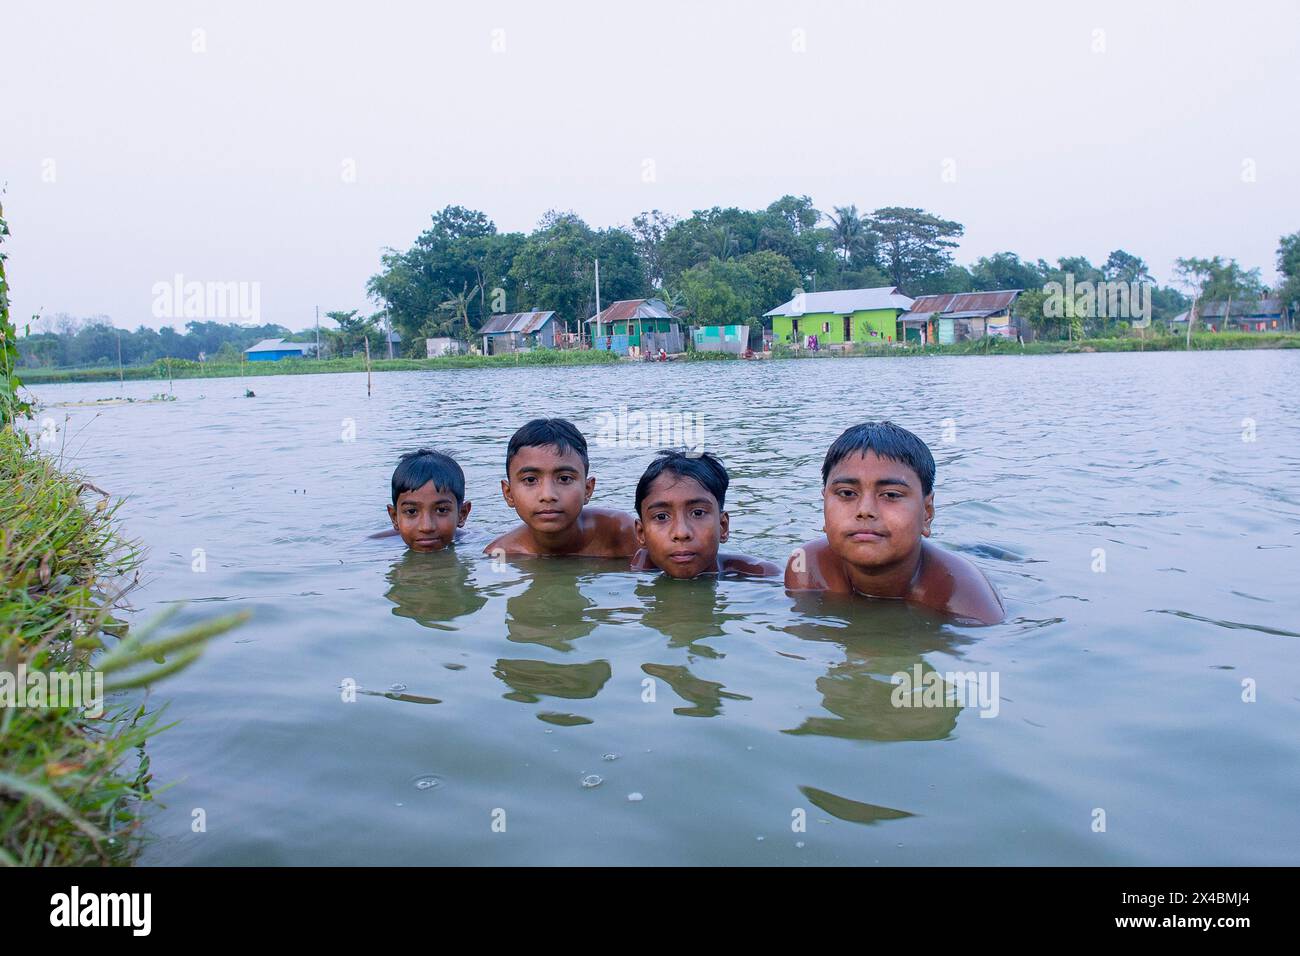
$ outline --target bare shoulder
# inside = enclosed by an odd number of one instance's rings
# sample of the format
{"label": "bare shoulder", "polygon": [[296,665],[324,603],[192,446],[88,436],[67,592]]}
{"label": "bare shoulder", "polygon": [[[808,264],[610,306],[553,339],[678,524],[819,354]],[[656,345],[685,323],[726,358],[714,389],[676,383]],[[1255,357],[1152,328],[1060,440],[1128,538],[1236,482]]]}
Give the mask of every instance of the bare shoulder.
{"label": "bare shoulder", "polygon": [[593,523],[594,534],[591,539],[600,552],[616,556],[632,556],[638,549],[635,533],[635,523],[633,517],[626,512],[608,508],[583,508],[584,512]]}
{"label": "bare shoulder", "polygon": [[497,537],[485,546],[483,553],[490,555],[499,551],[517,554],[533,554],[533,550],[527,546],[528,542],[526,535],[528,528],[522,524],[506,533]]}
{"label": "bare shoulder", "polygon": [[997,624],[1005,619],[1005,611],[1001,599],[992,585],[980,570],[964,556],[946,550],[927,541],[923,546],[925,564],[919,588],[914,600],[955,617],[977,621],[982,624]]}
{"label": "bare shoulder", "polygon": [[782,573],[780,567],[772,562],[742,554],[726,553],[719,555],[721,570],[726,573],[735,573],[758,577],[771,577],[778,576]]}
{"label": "bare shoulder", "polygon": [[830,549],[828,541],[823,537],[806,543],[795,549],[788,559],[785,570],[785,587],[790,590],[847,590],[847,580],[842,569],[838,564],[838,559]]}

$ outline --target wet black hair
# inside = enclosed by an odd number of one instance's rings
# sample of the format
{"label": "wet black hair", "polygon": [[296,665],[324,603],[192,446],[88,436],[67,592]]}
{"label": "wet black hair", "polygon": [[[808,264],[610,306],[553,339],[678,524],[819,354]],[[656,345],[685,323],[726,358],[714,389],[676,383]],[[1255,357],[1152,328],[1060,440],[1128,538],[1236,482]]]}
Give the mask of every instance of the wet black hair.
{"label": "wet black hair", "polygon": [[653,482],[664,472],[695,480],[716,498],[720,510],[724,508],[726,492],[729,485],[728,473],[718,458],[710,453],[689,453],[684,450],[662,450],[646,469],[637,485],[635,495],[635,512],[639,517],[643,502],[648,496]]}
{"label": "wet black hair", "polygon": [[455,460],[446,454],[426,448],[422,448],[402,455],[393,473],[391,481],[393,504],[397,504],[398,497],[403,493],[415,491],[432,481],[437,490],[451,493],[455,496],[458,507],[464,502],[465,482],[463,470]]}
{"label": "wet black hair", "polygon": [[584,476],[589,472],[589,461],[586,441],[579,430],[568,420],[560,418],[540,418],[531,420],[517,430],[509,441],[506,457],[506,472],[509,477],[510,463],[518,452],[525,447],[554,447],[562,454],[572,451],[577,453],[582,460]]}
{"label": "wet black hair", "polygon": [[913,433],[890,421],[860,423],[845,430],[833,443],[827,453],[822,468],[823,486],[827,482],[831,469],[841,461],[852,454],[873,452],[879,457],[896,461],[911,468],[919,476],[924,496],[932,493],[936,469],[935,461],[927,445]]}

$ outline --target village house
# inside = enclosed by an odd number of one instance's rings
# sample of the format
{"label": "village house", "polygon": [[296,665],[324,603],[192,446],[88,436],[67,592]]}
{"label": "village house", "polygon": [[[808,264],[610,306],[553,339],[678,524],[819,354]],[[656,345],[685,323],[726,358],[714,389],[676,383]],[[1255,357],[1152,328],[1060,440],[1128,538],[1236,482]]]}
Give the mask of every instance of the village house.
{"label": "village house", "polygon": [[243,354],[248,361],[277,361],[284,358],[304,358],[315,352],[315,345],[311,343],[304,343],[288,342],[281,338],[263,340],[245,350]]}
{"label": "village house", "polygon": [[909,311],[900,317],[899,323],[905,341],[917,344],[948,344],[991,336],[1016,338],[1018,325],[1012,314],[1014,303],[1023,290],[1015,289],[981,292],[928,295],[917,298]]}
{"label": "village house", "polygon": [[655,353],[661,349],[670,354],[684,352],[683,339],[678,320],[662,300],[655,298],[616,301],[586,322],[593,348],[611,351],[619,355]]}
{"label": "village house", "polygon": [[477,332],[483,338],[483,355],[504,354],[531,350],[537,348],[555,348],[556,327],[554,311],[532,311],[494,315]]}
{"label": "village house", "polygon": [[[1265,298],[1253,300],[1211,300],[1197,305],[1197,325],[1210,331],[1230,330],[1256,332],[1292,331],[1295,326],[1295,317],[1279,298]],[[1172,331],[1185,331],[1190,309],[1174,317],[1169,323]]]}
{"label": "village house", "polygon": [[774,343],[806,347],[811,337],[815,337],[819,348],[846,348],[852,343],[887,346],[898,340],[898,318],[910,309],[914,300],[892,287],[803,293],[764,314],[771,320]]}

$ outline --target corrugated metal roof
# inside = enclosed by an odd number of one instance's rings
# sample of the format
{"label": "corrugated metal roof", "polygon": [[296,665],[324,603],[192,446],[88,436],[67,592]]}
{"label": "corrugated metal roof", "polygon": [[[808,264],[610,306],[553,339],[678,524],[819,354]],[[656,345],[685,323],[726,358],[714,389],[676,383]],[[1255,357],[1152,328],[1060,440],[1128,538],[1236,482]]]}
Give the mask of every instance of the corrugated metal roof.
{"label": "corrugated metal roof", "polygon": [[[1282,306],[1280,298],[1266,298],[1257,300],[1231,300],[1230,316],[1281,317]],[[1201,304],[1197,310],[1198,316],[1213,317],[1223,317],[1227,312],[1230,305],[1227,301],[1213,300]]]}
{"label": "corrugated metal roof", "polygon": [[588,319],[587,324],[609,324],[613,322],[640,319],[676,319],[662,300],[655,298],[646,299],[618,300],[603,310],[599,314]]}
{"label": "corrugated metal roof", "polygon": [[305,353],[311,350],[313,346],[308,343],[299,343],[287,342],[281,338],[266,339],[243,351],[246,354],[254,352],[295,351]]}
{"label": "corrugated metal roof", "polygon": [[478,330],[478,334],[534,333],[555,315],[555,311],[529,311],[531,312],[507,313],[495,315]]}
{"label": "corrugated metal roof", "polygon": [[800,316],[805,314],[820,313],[846,314],[858,311],[897,308],[905,311],[912,306],[913,300],[899,292],[897,286],[864,289],[846,290],[824,292],[804,293],[767,312],[765,316]]}
{"label": "corrugated metal roof", "polygon": [[968,313],[972,316],[986,315],[1009,308],[1017,297],[1023,290],[1013,289],[982,292],[929,295],[917,298],[910,309],[914,313],[943,313],[947,317],[961,317],[954,313]]}

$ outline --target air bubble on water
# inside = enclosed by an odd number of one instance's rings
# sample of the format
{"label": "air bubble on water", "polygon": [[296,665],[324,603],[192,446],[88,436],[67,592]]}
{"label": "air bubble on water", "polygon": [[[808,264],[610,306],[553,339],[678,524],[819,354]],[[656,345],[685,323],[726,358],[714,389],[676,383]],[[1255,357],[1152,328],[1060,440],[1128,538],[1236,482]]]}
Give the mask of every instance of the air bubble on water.
{"label": "air bubble on water", "polygon": [[630,802],[639,802],[643,800],[643,795],[639,792],[633,792],[628,794],[627,799]]}
{"label": "air bubble on water", "polygon": [[394,693],[404,693],[407,689],[407,684],[396,682],[389,686],[389,692]]}
{"label": "air bubble on water", "polygon": [[599,775],[591,774],[582,778],[581,785],[584,788],[594,788],[599,786],[603,781]]}
{"label": "air bubble on water", "polygon": [[756,837],[757,842],[761,842],[765,840],[764,836],[761,835]]}
{"label": "air bubble on water", "polygon": [[613,761],[618,759],[621,755],[617,753],[610,752],[603,755],[602,759],[606,761]]}
{"label": "air bubble on water", "polygon": [[431,773],[426,773],[417,775],[411,779],[411,783],[414,788],[420,791],[426,791],[438,788],[442,785],[442,780],[438,775]]}
{"label": "air bubble on water", "polygon": [[804,841],[796,841],[795,847],[801,849],[805,847]]}

